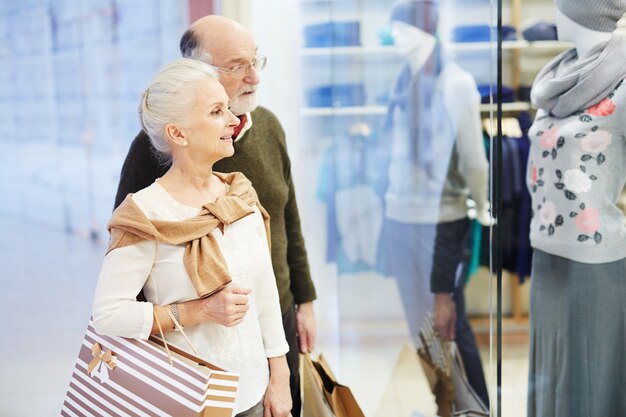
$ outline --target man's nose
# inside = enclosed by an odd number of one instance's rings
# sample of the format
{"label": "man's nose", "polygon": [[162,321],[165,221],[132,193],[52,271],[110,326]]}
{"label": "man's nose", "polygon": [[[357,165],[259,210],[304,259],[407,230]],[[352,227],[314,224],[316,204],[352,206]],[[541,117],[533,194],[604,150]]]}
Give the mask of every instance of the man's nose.
{"label": "man's nose", "polygon": [[259,72],[254,66],[250,66],[244,78],[244,81],[248,84],[257,85],[260,81]]}

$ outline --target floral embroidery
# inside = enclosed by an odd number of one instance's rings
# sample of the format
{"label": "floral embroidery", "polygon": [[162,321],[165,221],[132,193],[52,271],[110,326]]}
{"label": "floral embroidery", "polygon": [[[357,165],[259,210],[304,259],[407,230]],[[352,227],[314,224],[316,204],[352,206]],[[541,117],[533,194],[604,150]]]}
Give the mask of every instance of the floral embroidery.
{"label": "floral embroidery", "polygon": [[608,116],[614,113],[616,107],[614,103],[611,98],[607,97],[598,103],[592,106],[587,109],[587,113],[596,116]]}
{"label": "floral embroidery", "polygon": [[556,206],[553,202],[549,201],[546,202],[544,197],[543,204],[537,205],[539,221],[541,222],[541,226],[539,227],[539,231],[547,231],[548,235],[553,235],[555,231],[556,227],[562,226],[564,222],[563,216],[558,214],[557,215]]}
{"label": "floral embroidery", "polygon": [[582,165],[577,169],[567,170],[564,175],[560,170],[556,170],[555,174],[559,181],[554,184],[557,189],[564,190],[565,195],[568,200],[577,200],[577,194],[587,192],[591,189],[592,181],[597,180],[597,177],[593,175],[588,176],[586,173],[586,168]]}
{"label": "floral embroidery", "polygon": [[587,175],[582,170],[578,169],[574,169],[565,171],[564,179],[564,183],[566,188],[576,193],[581,193],[588,192],[591,188],[591,181]]}
{"label": "floral embroidery", "polygon": [[532,178],[532,189],[533,193],[536,192],[538,187],[542,187],[545,185],[545,181],[540,177],[542,177],[544,172],[544,168],[539,168],[538,170],[534,164],[533,163],[531,172]]}
{"label": "floral embroidery", "polygon": [[574,211],[570,212],[570,218],[576,218],[575,223],[578,230],[583,233],[578,235],[577,241],[584,242],[592,238],[597,245],[602,241],[602,234],[598,231],[601,225],[600,216],[598,210],[594,208],[587,208],[583,202],[579,206],[581,211],[578,213]]}
{"label": "floral embroidery", "polygon": [[557,144],[559,127],[553,127],[544,132],[541,136],[540,144],[546,149],[550,149],[554,148]]}
{"label": "floral embroidery", "polygon": [[606,157],[603,153],[612,142],[612,136],[610,132],[602,130],[597,130],[597,126],[592,131],[592,132],[586,135],[582,134],[581,147],[586,153],[581,156],[581,161],[585,162],[594,159],[596,160],[597,165],[600,165],[606,161]]}
{"label": "floral embroidery", "polygon": [[565,140],[564,136],[559,136],[559,126],[550,125],[547,131],[541,131],[537,132],[537,136],[541,137],[540,142],[541,145],[545,150],[541,153],[544,158],[551,155],[553,160],[557,158],[557,149],[563,147]]}
{"label": "floral embroidery", "polygon": [[539,206],[539,218],[542,224],[548,224],[553,223],[556,217],[556,207],[554,203],[550,201],[543,203],[543,206]]}

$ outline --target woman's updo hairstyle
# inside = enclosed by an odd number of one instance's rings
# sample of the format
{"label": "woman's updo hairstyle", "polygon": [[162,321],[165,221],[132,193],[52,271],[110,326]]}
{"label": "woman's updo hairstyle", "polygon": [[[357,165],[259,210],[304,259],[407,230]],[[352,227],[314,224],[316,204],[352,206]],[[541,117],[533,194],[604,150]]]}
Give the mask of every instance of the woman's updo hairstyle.
{"label": "woman's updo hairstyle", "polygon": [[218,79],[217,73],[210,65],[197,60],[186,58],[181,58],[173,61],[160,70],[144,92],[139,107],[139,117],[143,130],[147,133],[154,148],[167,160],[171,160],[171,151],[169,142],[166,136],[165,127],[172,122],[184,126],[187,118],[196,100],[196,88],[199,81],[206,80],[207,76]]}

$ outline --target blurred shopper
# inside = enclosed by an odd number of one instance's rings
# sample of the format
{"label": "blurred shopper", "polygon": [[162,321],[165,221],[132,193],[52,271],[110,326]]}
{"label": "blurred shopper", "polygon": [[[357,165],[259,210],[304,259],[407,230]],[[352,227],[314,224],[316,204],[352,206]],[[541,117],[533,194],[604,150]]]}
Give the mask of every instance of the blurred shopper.
{"label": "blurred shopper", "polygon": [[626,416],[626,384],[626,231],[623,214],[616,205],[626,181],[626,87],[622,84],[626,74],[626,39],[613,33],[626,10],[626,0],[556,0],[556,23],[560,40],[574,42],[575,47],[560,54],[543,68],[536,78],[531,93],[531,99],[538,111],[529,135],[531,143],[527,180],[532,199],[533,214],[530,237],[534,249],[531,276],[530,322],[531,326],[528,397],[528,417],[575,417]]}
{"label": "blurred shopper", "polygon": [[406,64],[394,85],[385,128],[392,142],[389,185],[386,195],[384,242],[390,274],[396,278],[412,336],[417,344],[420,327],[426,314],[432,311],[436,330],[446,340],[455,340],[466,368],[470,384],[486,406],[489,402],[480,358],[474,337],[465,313],[463,290],[469,263],[470,220],[467,213],[467,200],[471,197],[475,200],[481,221],[488,224],[487,198],[488,170],[480,121],[480,98],[473,78],[453,62],[443,62],[441,45],[436,36],[438,20],[438,2],[431,0],[405,0],[394,3],[391,12],[392,35],[400,51],[406,58]]}
{"label": "blurred shopper", "polygon": [[[170,168],[152,184],[127,197],[115,211],[109,225],[111,233],[110,247],[104,260],[95,295],[93,316],[96,332],[105,335],[145,339],[159,330],[154,314],[167,332],[168,341],[183,348],[187,345],[167,311],[184,327],[199,356],[220,367],[240,373],[240,384],[235,409],[238,415],[263,417],[265,407],[267,416],[288,416],[290,411],[289,372],[285,355],[289,348],[283,331],[279,301],[269,250],[269,219],[248,179],[241,173],[223,174],[212,171],[216,162],[233,154],[232,134],[239,121],[228,109],[229,99],[213,68],[197,60],[178,59],[160,71],[142,97],[140,111],[142,125],[155,149],[170,162]],[[146,301],[139,301],[135,298],[142,290]],[[224,305],[217,312],[215,299]]]}
{"label": "blurred shopper", "polygon": [[[259,73],[266,65],[266,58],[258,53],[256,44],[249,30],[226,17],[211,15],[197,20],[181,38],[180,47],[183,56],[207,62],[218,72],[219,79],[230,99],[229,108],[241,121],[234,133],[234,156],[216,162],[213,168],[220,172],[241,172],[253,183],[261,202],[271,217],[271,246],[272,262],[279,293],[284,328],[290,349],[287,355],[291,375],[290,383],[293,400],[293,417],[299,417],[301,406],[298,364],[300,351],[305,352],[312,350],[315,344],[316,326],[312,301],[317,297],[311,277],[302,233],[284,132],[277,118],[268,110],[257,105],[256,90],[259,83]],[[144,130],[137,135],[131,146],[123,166],[115,204],[116,208],[128,194],[149,186],[169,169],[169,162],[160,160]]]}

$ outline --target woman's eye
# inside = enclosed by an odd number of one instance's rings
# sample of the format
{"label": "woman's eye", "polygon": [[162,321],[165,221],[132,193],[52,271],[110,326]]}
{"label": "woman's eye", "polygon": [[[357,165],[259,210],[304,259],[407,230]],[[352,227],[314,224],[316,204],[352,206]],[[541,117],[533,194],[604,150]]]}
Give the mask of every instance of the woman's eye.
{"label": "woman's eye", "polygon": [[211,114],[217,116],[222,114],[224,112],[220,109],[218,109],[213,111],[212,110]]}

